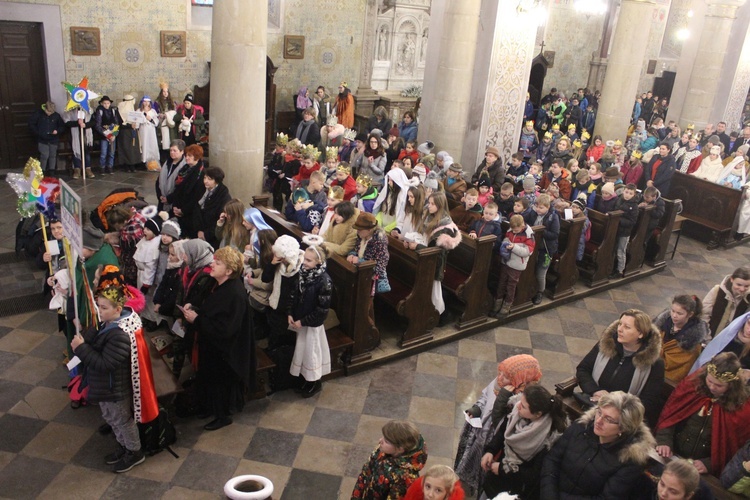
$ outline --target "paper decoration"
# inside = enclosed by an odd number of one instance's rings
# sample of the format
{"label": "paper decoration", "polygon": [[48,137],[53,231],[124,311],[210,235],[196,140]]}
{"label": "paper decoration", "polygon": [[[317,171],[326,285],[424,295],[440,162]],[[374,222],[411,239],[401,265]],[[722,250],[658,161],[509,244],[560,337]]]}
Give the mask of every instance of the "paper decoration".
{"label": "paper decoration", "polygon": [[99,97],[98,94],[88,89],[88,77],[86,76],[76,85],[66,82],[61,82],[69,94],[69,99],[66,106],[66,111],[79,107],[90,113],[89,101]]}
{"label": "paper decoration", "polygon": [[54,217],[54,203],[56,195],[59,191],[59,184],[55,178],[44,178],[39,161],[33,158],[29,158],[22,174],[10,173],[6,175],[6,180],[18,196],[17,205],[18,213],[24,218],[33,216],[38,211],[42,211],[49,217]]}

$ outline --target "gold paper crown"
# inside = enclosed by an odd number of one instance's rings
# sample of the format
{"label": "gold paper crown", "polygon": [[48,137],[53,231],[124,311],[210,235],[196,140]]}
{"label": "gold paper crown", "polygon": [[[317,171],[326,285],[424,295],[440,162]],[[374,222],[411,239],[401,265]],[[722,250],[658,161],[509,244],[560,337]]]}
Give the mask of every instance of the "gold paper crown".
{"label": "gold paper crown", "polygon": [[740,379],[739,372],[740,374],[740,369],[736,372],[723,372],[719,373],[715,364],[711,363],[707,363],[707,370],[708,374],[722,382],[727,383]]}
{"label": "gold paper crown", "polygon": [[373,181],[371,177],[366,174],[362,174],[357,177],[356,181],[357,183],[362,185],[369,189],[372,185]]}
{"label": "gold paper crown", "polygon": [[159,84],[160,89],[164,90],[169,88],[169,86],[168,82],[162,80]]}
{"label": "gold paper crown", "polygon": [[560,130],[560,126],[559,124],[555,124],[552,126],[552,130],[556,130],[558,131]]}
{"label": "gold paper crown", "polygon": [[349,140],[351,141],[355,140],[357,133],[355,130],[351,129],[346,129],[344,133],[344,138]]}
{"label": "gold paper crown", "polygon": [[340,84],[340,86],[345,87],[345,88],[348,87],[348,83],[345,81],[341,81]]}
{"label": "gold paper crown", "polygon": [[583,144],[582,143],[579,139],[576,139],[573,143],[573,147],[576,148],[581,148]]}
{"label": "gold paper crown", "polygon": [[287,145],[289,141],[289,139],[288,135],[284,134],[283,132],[279,132],[276,136],[276,144],[283,147]]}
{"label": "gold paper crown", "polygon": [[618,140],[615,140],[614,145],[616,147],[621,147],[623,143],[622,142],[620,139],[616,139]]}
{"label": "gold paper crown", "polygon": [[303,145],[300,140],[295,138],[288,142],[288,146],[289,146],[292,152],[298,153],[302,150]]}
{"label": "gold paper crown", "polygon": [[591,136],[589,132],[584,129],[581,135],[581,136],[583,140],[587,140],[591,138]]}
{"label": "gold paper crown", "polygon": [[313,161],[317,161],[318,157],[320,156],[320,152],[318,148],[314,145],[307,145],[301,148],[301,152],[302,156],[311,158]]}
{"label": "gold paper crown", "polygon": [[548,131],[549,132],[545,132],[544,137],[545,138],[551,139],[553,136],[553,134],[552,133]]}
{"label": "gold paper crown", "polygon": [[575,129],[576,127],[576,125],[572,123],[570,125],[569,123],[568,130]]}
{"label": "gold paper crown", "polygon": [[105,298],[114,304],[121,307],[125,305],[126,299],[121,289],[115,286],[111,286],[99,291],[99,295]]}
{"label": "gold paper crown", "polygon": [[686,129],[689,130],[694,130],[695,126],[695,125],[691,123],[687,125]]}
{"label": "gold paper crown", "polygon": [[525,122],[526,126],[528,126],[533,127],[534,123],[532,120],[529,120]]}
{"label": "gold paper crown", "polygon": [[329,115],[326,120],[326,125],[330,126],[334,126],[338,124],[338,118],[334,115]]}
{"label": "gold paper crown", "polygon": [[347,174],[348,176],[351,172],[351,168],[348,164],[342,163],[337,166],[337,172],[342,172]]}
{"label": "gold paper crown", "polygon": [[330,146],[332,147],[326,147],[326,160],[330,160],[332,159],[337,160],[338,158],[338,148],[334,146]]}
{"label": "gold paper crown", "polygon": [[632,157],[637,159],[641,159],[643,154],[642,152],[638,150],[634,150],[631,155]]}

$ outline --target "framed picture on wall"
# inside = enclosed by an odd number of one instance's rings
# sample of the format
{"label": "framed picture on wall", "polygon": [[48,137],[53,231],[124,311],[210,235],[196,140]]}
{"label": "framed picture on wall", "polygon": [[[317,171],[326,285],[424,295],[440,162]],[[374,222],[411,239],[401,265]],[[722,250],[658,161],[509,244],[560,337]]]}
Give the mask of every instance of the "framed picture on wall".
{"label": "framed picture on wall", "polygon": [[186,57],[186,31],[160,31],[160,37],[161,57]]}
{"label": "framed picture on wall", "polygon": [[70,27],[71,37],[71,55],[96,56],[101,55],[100,32],[99,28],[87,27]]}
{"label": "framed picture on wall", "polygon": [[305,38],[304,36],[284,35],[283,57],[286,59],[304,59]]}

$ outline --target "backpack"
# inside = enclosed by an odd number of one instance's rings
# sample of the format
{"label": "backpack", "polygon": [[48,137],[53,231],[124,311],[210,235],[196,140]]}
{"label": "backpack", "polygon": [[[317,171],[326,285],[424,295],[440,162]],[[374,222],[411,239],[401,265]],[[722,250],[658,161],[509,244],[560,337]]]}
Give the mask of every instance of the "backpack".
{"label": "backpack", "polygon": [[141,448],[145,455],[151,456],[166,450],[176,458],[180,457],[172,450],[171,445],[176,442],[176,431],[174,426],[170,420],[165,409],[160,407],[158,416],[150,422],[137,424],[141,443]]}
{"label": "backpack", "polygon": [[16,238],[15,243],[15,250],[16,256],[20,256],[24,255],[31,258],[36,258],[39,252],[43,242],[43,238],[39,216],[36,214],[31,217],[21,219],[17,224],[15,234]]}

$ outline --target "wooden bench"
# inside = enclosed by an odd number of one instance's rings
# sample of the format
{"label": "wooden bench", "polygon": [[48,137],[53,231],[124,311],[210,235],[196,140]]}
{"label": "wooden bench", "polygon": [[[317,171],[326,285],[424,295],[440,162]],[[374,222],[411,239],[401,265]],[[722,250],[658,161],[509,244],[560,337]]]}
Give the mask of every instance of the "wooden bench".
{"label": "wooden bench", "polygon": [[576,259],[581,235],[585,221],[584,217],[567,220],[560,217],[560,232],[558,242],[558,253],[554,256],[548,272],[547,293],[553,300],[570,295],[574,293],[573,287],[579,278],[579,273]]}
{"label": "wooden bench", "polygon": [[497,238],[493,235],[486,235],[474,240],[465,233],[462,233],[462,241],[459,246],[449,252],[447,256],[447,263],[442,284],[444,288],[457,297],[465,306],[457,325],[461,329],[485,322],[490,305],[490,296],[488,288],[488,279],[493,250]]}
{"label": "wooden bench", "polygon": [[639,207],[637,221],[632,230],[627,250],[627,256],[626,265],[623,273],[625,277],[631,276],[639,273],[644,263],[646,250],[646,243],[649,236],[647,233],[650,219],[650,213],[654,207],[652,206]]}
{"label": "wooden bench", "polygon": [[276,367],[276,366],[272,359],[267,355],[263,349],[256,348],[256,384],[254,389],[248,391],[250,399],[261,399],[265,397],[270,390],[269,381],[269,375],[271,370]]}
{"label": "wooden bench", "polygon": [[585,283],[592,288],[608,282],[608,278],[612,271],[617,239],[617,231],[622,211],[613,211],[606,214],[590,209],[588,215],[591,225],[591,236],[585,246],[584,257],[579,264],[580,273]]}
{"label": "wooden bench", "polygon": [[669,243],[674,231],[679,229],[676,222],[678,217],[677,212],[681,210],[682,204],[681,200],[677,200],[663,199],[665,206],[665,211],[656,229],[658,233],[653,243],[653,249],[651,253],[647,251],[646,258],[646,263],[652,267],[662,267],[666,265],[666,255],[668,251]]}
{"label": "wooden bench", "polygon": [[438,258],[441,249],[437,247],[432,247],[415,250],[406,249],[400,240],[388,235],[390,257],[387,268],[391,291],[383,294],[377,294],[379,298],[394,308],[399,315],[406,318],[409,325],[402,335],[400,342],[400,347],[407,347],[426,342],[432,339],[432,330],[437,325],[439,314],[432,302],[432,290]]}
{"label": "wooden bench", "polygon": [[681,215],[694,224],[699,225],[710,230],[711,234],[708,244],[708,249],[712,250],[720,246],[726,247],[732,240],[731,235],[739,210],[745,189],[737,190],[698,178],[692,175],[675,172],[672,179],[669,196],[673,199],[678,198],[682,200],[683,210]]}

